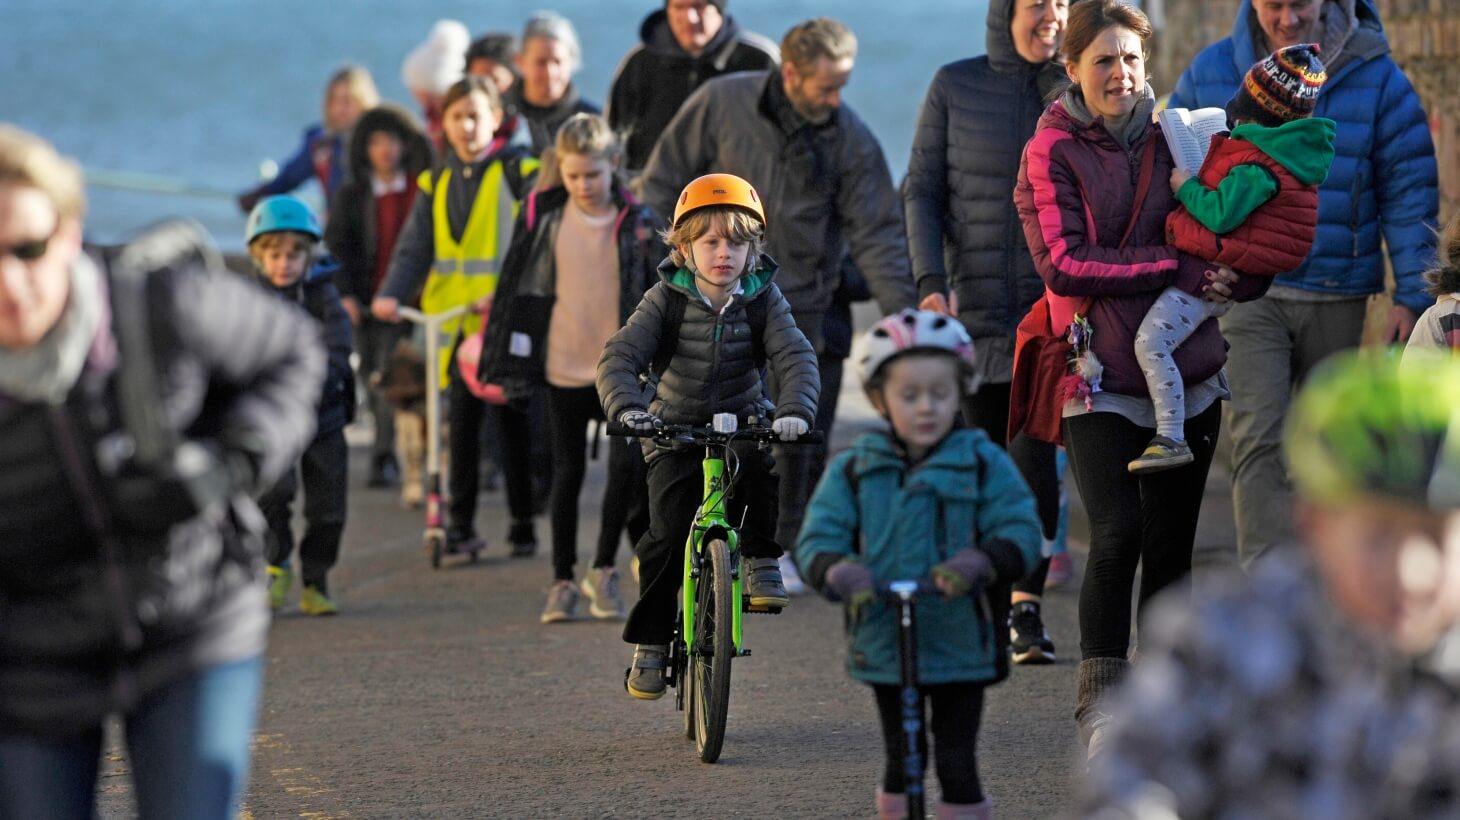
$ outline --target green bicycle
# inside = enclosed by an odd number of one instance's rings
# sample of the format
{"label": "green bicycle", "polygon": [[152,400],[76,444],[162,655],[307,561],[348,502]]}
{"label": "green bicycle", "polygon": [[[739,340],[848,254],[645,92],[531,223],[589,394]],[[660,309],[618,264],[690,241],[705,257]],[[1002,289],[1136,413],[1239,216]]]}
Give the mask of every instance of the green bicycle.
{"label": "green bicycle", "polygon": [[615,422],[607,426],[610,435],[655,439],[657,443],[704,447],[704,499],[696,515],[686,545],[679,609],[665,673],[666,684],[676,688],[676,708],[684,713],[686,737],[695,740],[699,758],[706,763],[716,763],[722,750],[728,712],[731,664],[735,657],[749,656],[742,634],[742,612],[780,613],[780,608],[753,608],[743,596],[738,528],[728,520],[726,506],[738,473],[737,458],[730,445],[735,442],[754,442],[763,449],[773,444],[820,444],[824,436],[815,430],[791,442],[782,442],[773,430],[751,418],[747,427],[737,429],[732,416],[712,428],[670,424],[642,432]]}

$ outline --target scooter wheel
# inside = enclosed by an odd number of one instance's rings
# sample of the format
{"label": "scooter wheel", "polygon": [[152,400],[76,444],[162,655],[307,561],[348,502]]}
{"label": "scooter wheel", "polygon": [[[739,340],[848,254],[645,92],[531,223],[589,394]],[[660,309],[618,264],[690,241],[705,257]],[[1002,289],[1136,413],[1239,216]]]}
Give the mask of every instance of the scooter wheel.
{"label": "scooter wheel", "polygon": [[429,555],[431,567],[434,569],[439,569],[441,565],[444,551],[444,538],[435,535],[426,537],[425,547]]}

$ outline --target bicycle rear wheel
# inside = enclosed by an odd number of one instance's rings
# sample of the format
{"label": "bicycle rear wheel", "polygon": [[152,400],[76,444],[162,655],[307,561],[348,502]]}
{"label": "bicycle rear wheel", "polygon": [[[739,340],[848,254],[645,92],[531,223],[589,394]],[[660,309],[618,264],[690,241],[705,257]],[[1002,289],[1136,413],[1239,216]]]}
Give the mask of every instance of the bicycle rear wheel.
{"label": "bicycle rear wheel", "polygon": [[735,651],[732,639],[732,606],[740,602],[733,601],[728,544],[723,539],[713,539],[706,544],[698,583],[695,622],[695,648],[689,660],[689,673],[693,680],[690,690],[697,748],[701,761],[708,763],[717,762],[722,748],[728,710],[731,664]]}

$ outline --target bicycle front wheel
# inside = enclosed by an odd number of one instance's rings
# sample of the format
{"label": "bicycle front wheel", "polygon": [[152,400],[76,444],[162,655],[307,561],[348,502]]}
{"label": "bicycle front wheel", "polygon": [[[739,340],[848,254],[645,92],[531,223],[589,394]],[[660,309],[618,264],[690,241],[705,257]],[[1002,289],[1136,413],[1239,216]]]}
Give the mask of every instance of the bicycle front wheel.
{"label": "bicycle front wheel", "polygon": [[722,748],[728,711],[731,665],[735,652],[732,637],[732,606],[739,602],[733,601],[729,549],[725,540],[715,539],[706,543],[697,592],[695,623],[695,649],[689,660],[689,673],[693,679],[690,690],[697,748],[701,761],[708,763],[717,762]]}

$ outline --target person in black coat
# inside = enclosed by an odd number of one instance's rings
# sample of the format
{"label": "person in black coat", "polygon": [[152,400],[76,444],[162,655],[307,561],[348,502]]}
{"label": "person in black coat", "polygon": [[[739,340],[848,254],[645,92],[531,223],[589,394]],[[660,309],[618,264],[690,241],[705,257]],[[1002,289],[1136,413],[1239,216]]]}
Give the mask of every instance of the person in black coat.
{"label": "person in black coat", "polygon": [[521,39],[521,50],[516,59],[520,78],[503,97],[510,112],[524,119],[532,155],[539,156],[552,145],[558,130],[569,118],[578,113],[600,114],[601,109],[598,105],[583,99],[571,79],[581,67],[581,49],[575,29],[567,19],[551,11],[539,11],[528,20]]}
{"label": "person in black coat", "polygon": [[333,282],[336,272],[333,259],[314,259],[314,249],[322,234],[308,207],[292,196],[278,196],[262,201],[250,216],[247,229],[248,249],[256,278],[277,297],[299,306],[319,324],[329,356],[323,392],[318,405],[316,435],[304,452],[296,470],[288,470],[260,502],[271,532],[269,553],[270,605],[275,610],[282,608],[293,581],[290,558],[294,549],[292,504],[299,487],[303,484],[305,532],[298,545],[304,586],[300,607],[305,615],[334,615],[339,609],[328,593],[327,574],[337,561],[346,518],[348,467],[348,448],[343,429],[353,419],[356,399],[354,378],[349,359],[352,348],[351,322]]}
{"label": "person in black coat", "polygon": [[706,81],[725,74],[746,71],[761,71],[779,66],[780,53],[775,43],[763,36],[740,28],[733,17],[724,14],[727,0],[666,0],[665,7],[650,14],[641,24],[641,41],[621,61],[612,83],[606,117],[626,145],[625,170],[634,175],[646,165],[657,140],[682,105],[696,89]]}
{"label": "person in black coat", "polygon": [[232,817],[245,784],[269,619],[263,592],[261,516],[251,496],[280,477],[310,440],[325,362],[316,327],[308,318],[222,268],[198,231],[175,223],[149,232],[126,249],[96,261],[81,252],[83,185],[79,169],[31,134],[0,125],[0,767],[0,817],[92,816],[105,717],[118,714],[124,727],[139,813],[145,817]]}
{"label": "person in black coat", "polygon": [[[1069,84],[1057,55],[1068,11],[1067,0],[992,0],[987,13],[986,55],[944,65],[935,75],[920,112],[903,195],[913,273],[920,282],[939,282],[931,294],[926,287],[920,307],[956,315],[974,340],[982,388],[964,401],[964,420],[985,430],[996,442],[1006,444],[1015,328],[1045,288],[1035,269],[1012,196],[1024,146],[1033,135],[1046,101]],[[1053,446],[1020,435],[1007,447],[1034,492],[1046,539],[1054,538],[1059,513],[1059,487]],[[1052,662],[1054,647],[1044,631],[1038,608],[1049,563],[1047,558],[1014,591],[1015,662]]]}

